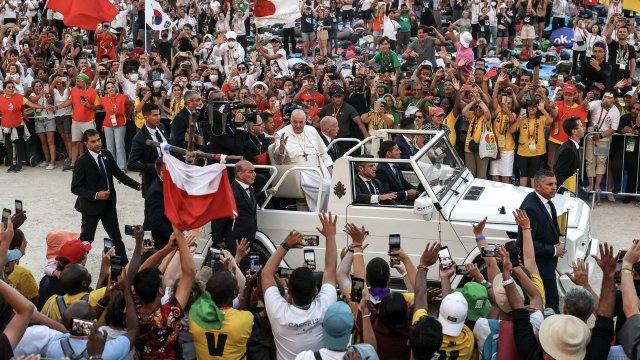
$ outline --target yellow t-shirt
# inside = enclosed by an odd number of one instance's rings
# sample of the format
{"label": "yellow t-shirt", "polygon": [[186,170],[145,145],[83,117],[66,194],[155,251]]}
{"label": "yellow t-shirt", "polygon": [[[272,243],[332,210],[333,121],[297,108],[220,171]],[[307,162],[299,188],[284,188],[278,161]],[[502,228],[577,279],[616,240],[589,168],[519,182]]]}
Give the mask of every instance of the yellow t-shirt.
{"label": "yellow t-shirt", "polygon": [[185,107],[184,98],[181,98],[179,102],[176,102],[176,99],[172,99],[170,102],[170,115],[173,116],[174,116],[181,110]]}
{"label": "yellow t-shirt", "polygon": [[[474,336],[472,331],[465,324],[461,333],[455,337],[443,334],[443,338],[441,348],[435,353],[439,354],[438,360],[439,359],[471,360],[476,353],[474,350],[475,342]],[[457,356],[453,356],[454,352]]]}
{"label": "yellow t-shirt", "polygon": [[[134,120],[136,128],[140,128],[145,124],[145,120],[143,114],[142,116],[142,111],[138,111],[140,112],[136,112]],[[140,104],[141,100],[138,98],[136,98],[135,102],[134,107],[136,107]]]}
{"label": "yellow t-shirt", "polygon": [[[56,300],[58,295],[52,295],[46,302],[42,308],[41,313],[46,316],[55,321],[61,321],[61,314]],[[103,298],[105,294],[106,288],[101,288],[90,292],[88,302],[92,307],[95,307],[99,300]],[[74,302],[82,300],[82,298],[87,292],[83,292],[73,295],[69,295],[67,294],[63,296],[64,301],[68,308]],[[99,322],[99,323],[103,323],[103,319],[105,314],[103,311],[103,314]]]}
{"label": "yellow t-shirt", "polygon": [[458,119],[458,117],[454,116],[453,111],[450,111],[446,116],[443,121],[443,122],[449,129],[450,130],[449,139],[452,145],[455,146],[457,138],[456,133],[455,127]]}
{"label": "yellow t-shirt", "polygon": [[193,336],[193,340],[195,345],[196,355],[198,359],[216,359],[225,360],[242,359],[246,355],[247,347],[247,343],[250,337],[254,325],[253,315],[248,311],[242,311],[231,308],[223,311],[225,315],[223,319],[221,328],[217,330],[206,329],[201,327],[192,319],[189,320],[190,326],[189,330]]}
{"label": "yellow t-shirt", "polygon": [[8,277],[9,282],[26,298],[29,299],[35,298],[38,296],[39,292],[38,284],[35,279],[31,271],[28,269],[19,265],[15,265],[12,273]]}
{"label": "yellow t-shirt", "polygon": [[[517,154],[526,157],[530,157],[542,155],[546,153],[546,145],[544,133],[545,125],[545,117],[543,116],[536,118],[527,118],[521,121],[519,129],[520,134],[519,137],[519,144]],[[531,149],[530,146],[534,146]]]}
{"label": "yellow t-shirt", "polygon": [[546,298],[544,285],[540,275],[536,274],[531,274],[532,276],[532,280],[534,284],[540,293],[542,298],[542,305],[543,309],[546,308]]}
{"label": "yellow t-shirt", "polygon": [[464,152],[470,152],[468,146],[471,139],[479,143],[483,132],[490,123],[486,119],[484,115],[477,119],[473,111],[470,111],[467,116],[468,122],[469,120],[469,125],[466,137]]}
{"label": "yellow t-shirt", "polygon": [[[498,143],[498,147],[500,151],[515,151],[515,142],[512,134],[509,129],[511,124],[507,115],[503,113],[501,108],[496,109],[496,117],[493,123],[493,129],[496,139]],[[515,120],[515,114],[512,113],[514,117]]]}
{"label": "yellow t-shirt", "polygon": [[413,325],[420,320],[419,319],[423,317],[424,316],[428,316],[426,309],[418,309],[414,311],[412,319],[412,325]]}

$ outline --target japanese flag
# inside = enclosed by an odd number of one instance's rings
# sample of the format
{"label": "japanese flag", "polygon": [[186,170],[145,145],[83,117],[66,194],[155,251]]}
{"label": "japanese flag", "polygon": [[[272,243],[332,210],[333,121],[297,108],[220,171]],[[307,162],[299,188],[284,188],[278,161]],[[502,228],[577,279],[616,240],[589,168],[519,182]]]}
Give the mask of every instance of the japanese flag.
{"label": "japanese flag", "polygon": [[285,24],[293,22],[301,17],[299,6],[299,1],[285,0],[256,0],[254,6],[254,13],[256,26],[257,28],[279,24]]}

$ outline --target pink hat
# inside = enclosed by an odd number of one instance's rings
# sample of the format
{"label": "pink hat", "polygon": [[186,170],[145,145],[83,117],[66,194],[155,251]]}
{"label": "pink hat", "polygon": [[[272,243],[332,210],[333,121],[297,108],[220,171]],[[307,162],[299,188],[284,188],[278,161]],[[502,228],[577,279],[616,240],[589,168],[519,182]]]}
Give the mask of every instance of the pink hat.
{"label": "pink hat", "polygon": [[74,239],[78,239],[79,233],[59,229],[55,229],[48,232],[46,236],[47,249],[47,253],[46,255],[47,259],[53,259],[57,257],[61,247],[68,241]]}

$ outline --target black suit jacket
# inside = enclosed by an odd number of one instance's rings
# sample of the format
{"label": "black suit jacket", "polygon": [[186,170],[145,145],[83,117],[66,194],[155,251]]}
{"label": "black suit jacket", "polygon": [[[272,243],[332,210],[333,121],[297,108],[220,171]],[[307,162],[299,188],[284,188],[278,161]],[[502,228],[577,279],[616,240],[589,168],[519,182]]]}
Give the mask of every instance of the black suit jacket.
{"label": "black suit jacket", "polygon": [[569,139],[562,144],[559,149],[554,170],[556,177],[558,188],[562,185],[566,179],[574,175],[580,166],[580,159],[578,150],[573,141]]}
{"label": "black suit jacket", "polygon": [[[339,143],[329,148],[328,149],[328,154],[334,162],[339,156],[338,155],[338,144],[341,144]],[[320,133],[320,137],[325,145],[325,146],[329,147],[330,142],[326,137],[324,134]]]}
{"label": "black suit jacket", "polygon": [[[558,257],[554,256],[555,252],[555,245],[559,243],[560,232],[557,220],[557,214],[554,207],[551,205],[552,216],[550,216],[544,205],[535,191],[533,191],[526,196],[519,209],[525,210],[530,220],[531,233],[535,252],[540,274],[543,279],[555,278],[555,273]],[[519,228],[517,244],[522,249],[522,232]]]}
{"label": "black suit jacket", "polygon": [[[415,154],[415,147],[408,143],[402,134],[398,134],[393,140],[398,146],[401,152],[401,159],[408,159]],[[410,170],[411,168],[410,164],[400,164],[401,170]]]}
{"label": "black suit jacket", "polygon": [[[407,192],[407,190],[414,189],[416,188],[408,182],[403,176],[400,169],[399,164],[379,163],[377,167],[375,179],[379,181],[382,187],[382,193],[384,194],[394,192],[397,194],[396,202],[410,202]],[[395,166],[396,171],[395,175],[390,166]]]}
{"label": "black suit jacket", "polygon": [[254,240],[257,229],[257,206],[266,200],[266,192],[253,192],[256,199],[256,204],[253,204],[249,196],[243,188],[241,184],[234,180],[231,184],[238,212],[238,217],[234,220],[230,218],[224,218],[215,220],[211,222],[212,232],[212,236],[214,243],[220,243],[225,241],[233,241],[245,238],[250,241]]}
{"label": "black suit jacket", "polygon": [[147,193],[145,198],[144,219],[143,228],[147,231],[151,231],[154,239],[156,248],[161,248],[168,243],[169,238],[173,231],[171,222],[166,218],[164,210],[163,183],[157,176],[155,178],[147,190]]}
{"label": "black suit jacket", "polygon": [[[98,165],[88,149],[83,155],[79,157],[74,168],[71,186],[71,192],[78,197],[75,204],[75,210],[88,215],[99,215],[107,204],[111,204],[115,207],[117,199],[116,191],[113,181],[114,176],[125,185],[140,191],[140,184],[126,175],[117,165],[111,153],[107,150],[101,150],[99,155],[103,160],[107,175],[106,179],[101,174]],[[106,200],[100,200],[96,199],[96,192],[110,190],[110,197]]]}
{"label": "black suit jacket", "polygon": [[[143,197],[146,196],[148,189],[157,176],[157,173],[155,169],[155,162],[159,155],[156,147],[146,146],[145,141],[150,140],[157,141],[157,138],[152,138],[146,126],[143,126],[136,134],[133,138],[129,157],[128,161],[127,168],[130,171],[140,172],[142,177],[142,193]],[[169,141],[168,137],[164,133],[164,126],[160,123],[156,131],[156,137],[159,130],[162,134],[163,138]]]}
{"label": "black suit jacket", "polygon": [[[170,141],[171,145],[177,146],[186,149],[188,144],[185,138],[185,133],[187,133],[189,127],[190,111],[185,107],[176,114],[172,122],[171,131]],[[196,133],[201,136],[199,125],[196,121]],[[199,149],[200,145],[194,143],[194,149]]]}
{"label": "black suit jacket", "polygon": [[[371,197],[372,195],[366,183],[356,174],[354,179],[356,193],[355,200],[355,204],[371,204]],[[379,180],[373,178],[371,180],[375,188],[378,195],[386,194],[382,190],[382,186]],[[392,200],[388,200],[379,202],[380,204],[389,205],[397,204]]]}

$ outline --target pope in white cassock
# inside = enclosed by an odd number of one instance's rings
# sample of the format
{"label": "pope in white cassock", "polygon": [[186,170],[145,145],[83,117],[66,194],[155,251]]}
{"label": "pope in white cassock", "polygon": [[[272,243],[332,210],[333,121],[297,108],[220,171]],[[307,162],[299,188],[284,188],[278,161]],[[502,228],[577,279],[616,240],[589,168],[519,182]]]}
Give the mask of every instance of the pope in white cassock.
{"label": "pope in white cassock", "polygon": [[333,164],[331,157],[327,154],[327,149],[316,129],[311,126],[306,125],[306,115],[303,110],[297,109],[292,112],[290,124],[277,132],[275,136],[275,146],[274,157],[278,165],[293,165],[319,168],[323,175],[322,188],[322,199],[317,198],[321,184],[321,179],[317,172],[311,171],[301,171],[302,188],[310,211],[321,211],[327,209],[331,175],[330,168]]}

